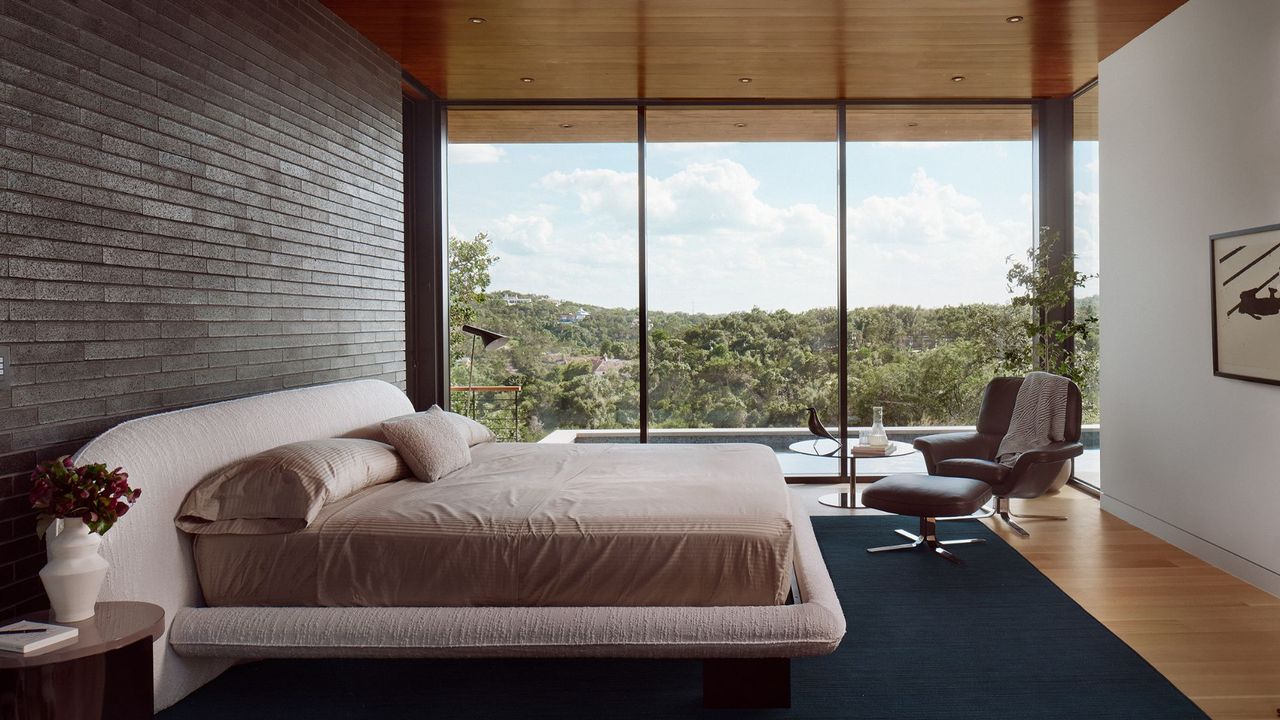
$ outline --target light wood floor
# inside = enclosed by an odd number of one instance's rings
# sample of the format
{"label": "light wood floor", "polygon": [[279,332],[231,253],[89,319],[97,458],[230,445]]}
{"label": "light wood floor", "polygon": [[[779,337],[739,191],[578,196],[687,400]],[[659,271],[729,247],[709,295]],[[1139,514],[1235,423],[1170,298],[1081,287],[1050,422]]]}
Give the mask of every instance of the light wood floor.
{"label": "light wood floor", "polygon": [[[1033,536],[1024,540],[998,522],[984,521],[1068,594],[1150,662],[1212,717],[1227,720],[1260,720],[1280,717],[1280,600],[1099,509],[1098,500],[1069,487],[1057,495],[1030,501],[1013,500],[1015,512],[1068,515],[1068,522],[1026,521],[1024,526]],[[849,511],[820,505],[816,498],[843,486],[817,485],[791,485],[793,490],[805,503],[811,514],[877,513],[870,510]]]}

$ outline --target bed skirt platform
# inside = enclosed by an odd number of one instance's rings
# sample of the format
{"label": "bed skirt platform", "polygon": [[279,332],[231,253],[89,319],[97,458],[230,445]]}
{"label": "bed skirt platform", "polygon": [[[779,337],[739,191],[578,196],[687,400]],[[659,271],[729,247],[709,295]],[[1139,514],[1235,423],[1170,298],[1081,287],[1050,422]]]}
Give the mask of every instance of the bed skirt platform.
{"label": "bed skirt platform", "polygon": [[808,517],[801,511],[793,513],[796,575],[802,602],[790,605],[727,607],[342,607],[243,607],[183,608],[176,614],[167,639],[178,655],[189,658],[259,659],[274,658],[549,657],[740,658],[780,658],[829,654],[837,647],[845,632],[845,621]]}

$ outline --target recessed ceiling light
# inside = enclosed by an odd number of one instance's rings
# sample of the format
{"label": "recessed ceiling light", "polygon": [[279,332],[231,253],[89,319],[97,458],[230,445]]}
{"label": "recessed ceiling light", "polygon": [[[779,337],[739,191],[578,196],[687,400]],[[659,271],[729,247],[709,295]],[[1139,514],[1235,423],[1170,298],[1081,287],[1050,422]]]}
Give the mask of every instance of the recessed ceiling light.
{"label": "recessed ceiling light", "polygon": [[486,22],[486,18],[480,17],[469,17],[466,21],[472,24],[482,24]]}
{"label": "recessed ceiling light", "polygon": [[742,122],[737,122],[739,123],[735,123],[735,127],[739,128],[743,128],[747,127],[747,124]]}
{"label": "recessed ceiling light", "polygon": [[521,77],[520,80],[522,83],[526,83],[526,84],[534,82],[534,78],[530,77]]}
{"label": "recessed ceiling light", "polygon": [[1008,23],[1014,24],[1023,22],[1025,16],[1017,15],[1009,16],[1004,20]]}
{"label": "recessed ceiling light", "polygon": [[752,82],[752,78],[748,77],[742,77],[738,79],[738,83],[739,82],[743,84],[748,84]]}
{"label": "recessed ceiling light", "polygon": [[561,128],[568,129],[574,127],[574,125],[570,123],[561,123],[560,126]]}
{"label": "recessed ceiling light", "polygon": [[961,82],[965,80],[965,76],[961,75],[957,75],[950,78],[954,82]]}

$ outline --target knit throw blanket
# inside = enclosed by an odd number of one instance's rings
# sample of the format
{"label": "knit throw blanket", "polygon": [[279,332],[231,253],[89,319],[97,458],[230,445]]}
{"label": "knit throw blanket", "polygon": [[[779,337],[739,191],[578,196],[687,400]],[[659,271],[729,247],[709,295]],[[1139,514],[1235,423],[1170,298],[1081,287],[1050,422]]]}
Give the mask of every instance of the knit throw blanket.
{"label": "knit throw blanket", "polygon": [[1011,468],[1022,453],[1055,442],[1063,441],[1070,381],[1064,377],[1043,372],[1033,372],[1026,375],[1017,395],[1008,432],[1002,440],[997,451],[997,461]]}

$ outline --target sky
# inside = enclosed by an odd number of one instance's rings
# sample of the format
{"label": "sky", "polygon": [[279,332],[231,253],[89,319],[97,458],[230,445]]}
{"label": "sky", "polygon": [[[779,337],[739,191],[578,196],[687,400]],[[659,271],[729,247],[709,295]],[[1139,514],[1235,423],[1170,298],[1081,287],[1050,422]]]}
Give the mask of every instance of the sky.
{"label": "sky", "polygon": [[[836,156],[834,143],[651,143],[647,149],[647,239],[650,308],[657,310],[720,313],[753,308],[801,310],[836,305]],[[934,307],[970,302],[1003,302],[1009,298],[1005,278],[1010,254],[1022,259],[1032,240],[1032,163],[1030,142],[849,143],[848,153],[849,304],[854,307],[893,303]],[[603,306],[635,308],[638,288],[636,147],[631,144],[561,144],[449,145],[449,232],[462,237],[487,232],[499,261],[492,267],[492,289],[532,293]],[[1082,271],[1096,272],[1097,158],[1080,145],[1076,154],[1077,250]]]}

